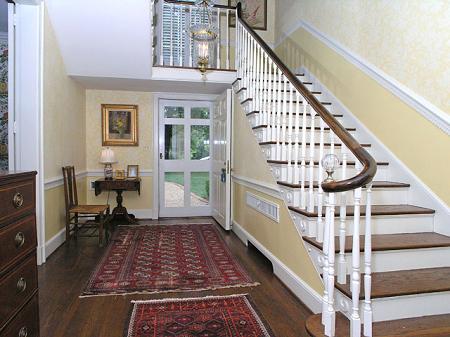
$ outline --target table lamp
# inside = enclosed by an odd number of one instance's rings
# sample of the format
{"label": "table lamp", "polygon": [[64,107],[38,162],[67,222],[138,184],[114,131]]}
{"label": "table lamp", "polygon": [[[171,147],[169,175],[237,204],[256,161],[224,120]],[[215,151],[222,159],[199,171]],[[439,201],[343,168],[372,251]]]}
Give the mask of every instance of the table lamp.
{"label": "table lamp", "polygon": [[117,162],[115,158],[115,155],[113,151],[108,147],[106,149],[102,149],[101,155],[100,162],[101,163],[105,165],[104,171],[105,179],[108,180],[112,180],[113,176],[113,173],[112,164]]}

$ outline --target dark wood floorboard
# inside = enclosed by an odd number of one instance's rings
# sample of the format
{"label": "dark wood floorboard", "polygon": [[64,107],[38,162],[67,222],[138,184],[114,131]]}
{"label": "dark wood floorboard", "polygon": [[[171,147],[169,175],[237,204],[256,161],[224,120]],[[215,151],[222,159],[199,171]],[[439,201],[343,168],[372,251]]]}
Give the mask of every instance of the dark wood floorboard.
{"label": "dark wood floorboard", "polygon": [[[312,314],[279,280],[272,272],[272,268],[269,262],[254,248],[245,246],[234,234],[220,230],[221,235],[235,256],[255,280],[261,283],[260,286],[245,288],[234,288],[212,291],[169,293],[164,294],[144,295],[107,296],[84,298],[78,298],[105,249],[98,247],[96,238],[80,238],[76,244],[73,240],[69,245],[62,245],[55,253],[50,256],[45,265],[39,267],[41,337],[123,337],[131,305],[130,301],[137,299],[148,299],[198,297],[214,295],[245,294],[249,293],[260,311],[274,332],[277,337],[303,337],[308,335],[305,329],[305,320]],[[164,219],[157,221],[142,221],[147,224],[162,223],[184,223],[213,222],[212,218],[185,218],[183,219]]]}

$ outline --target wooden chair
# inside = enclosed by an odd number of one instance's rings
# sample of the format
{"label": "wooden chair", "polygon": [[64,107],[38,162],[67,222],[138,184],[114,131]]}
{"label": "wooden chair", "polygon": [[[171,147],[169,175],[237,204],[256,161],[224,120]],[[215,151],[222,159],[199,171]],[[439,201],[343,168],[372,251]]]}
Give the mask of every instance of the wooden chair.
{"label": "wooden chair", "polygon": [[[90,237],[94,236],[92,229],[98,228],[99,245],[102,246],[103,244],[104,233],[109,214],[109,205],[79,205],[78,200],[75,171],[74,166],[67,166],[62,168],[64,180],[65,204],[66,214],[66,240],[68,243],[72,235],[75,239],[79,236]],[[90,229],[91,234],[85,235],[83,233],[89,232]],[[84,219],[86,221],[80,221],[80,218]]]}

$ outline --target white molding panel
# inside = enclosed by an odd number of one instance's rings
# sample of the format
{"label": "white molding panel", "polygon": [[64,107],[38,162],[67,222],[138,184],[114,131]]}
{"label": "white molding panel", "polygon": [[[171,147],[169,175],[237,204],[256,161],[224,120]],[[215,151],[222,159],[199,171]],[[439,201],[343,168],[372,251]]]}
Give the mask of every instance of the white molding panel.
{"label": "white molding panel", "polygon": [[257,191],[268,195],[278,199],[283,200],[278,185],[274,185],[250,178],[234,174],[232,174],[233,183],[234,182]]}
{"label": "white molding panel", "polygon": [[246,204],[250,207],[254,209],[265,216],[278,223],[280,222],[279,215],[279,211],[280,207],[279,205],[261,197],[247,191],[246,194]]}
{"label": "white molding panel", "polygon": [[240,225],[234,220],[233,221],[232,231],[239,237],[242,242],[246,245],[250,242],[264,255],[271,261],[274,273],[294,294],[298,298],[311,310],[315,313],[321,312],[322,304],[322,297],[303,280],[274,255]]}
{"label": "white molding panel", "polygon": [[382,86],[418,112],[425,118],[435,125],[450,136],[450,115],[446,113],[418,94],[413,91],[390,76],[374,65],[370,63],[332,38],[326,35],[309,23],[303,20],[300,20],[283,34],[274,46],[278,47],[287,37],[301,27],[318,39],[327,46],[343,57],[349,62],[373,79]]}

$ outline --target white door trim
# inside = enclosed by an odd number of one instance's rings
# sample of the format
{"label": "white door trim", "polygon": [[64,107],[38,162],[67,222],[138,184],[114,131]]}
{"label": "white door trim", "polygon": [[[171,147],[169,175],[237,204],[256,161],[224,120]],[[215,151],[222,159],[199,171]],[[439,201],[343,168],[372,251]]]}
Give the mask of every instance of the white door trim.
{"label": "white door trim", "polygon": [[[192,100],[194,94],[159,92],[155,92],[153,98],[153,173],[154,171],[153,178],[153,219],[158,219],[159,217],[159,171],[160,171],[159,164],[159,146],[160,142],[159,123],[159,104],[160,100],[170,99],[179,100]],[[214,101],[219,95],[200,94],[196,94],[195,99],[203,101]]]}

